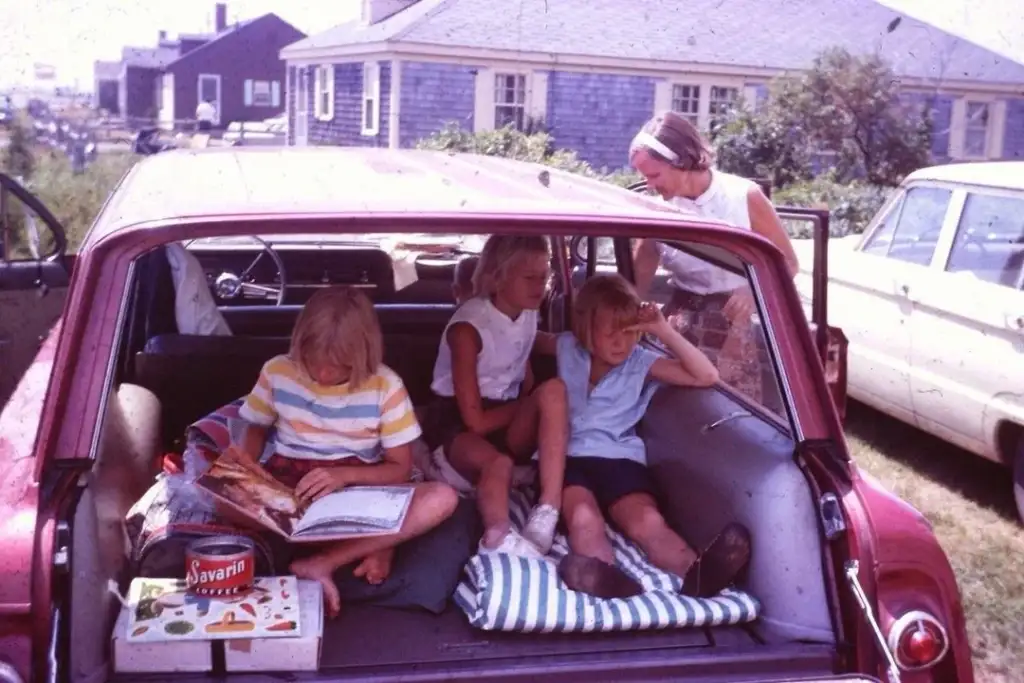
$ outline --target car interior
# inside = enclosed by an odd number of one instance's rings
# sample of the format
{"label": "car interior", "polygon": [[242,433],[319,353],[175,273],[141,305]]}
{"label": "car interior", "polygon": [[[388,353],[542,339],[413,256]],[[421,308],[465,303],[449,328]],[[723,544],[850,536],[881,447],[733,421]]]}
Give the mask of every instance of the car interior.
{"label": "car interior", "polygon": [[[385,362],[402,377],[416,406],[429,401],[432,371],[442,333],[455,308],[451,288],[454,265],[465,252],[461,235],[447,242],[430,235],[441,247],[387,245],[366,240],[311,245],[265,236],[257,240],[186,244],[201,266],[230,335],[183,334],[177,326],[175,286],[165,247],[157,248],[138,259],[133,268],[105,417],[99,428],[95,467],[87,482],[73,522],[70,679],[76,683],[101,680],[144,680],[139,674],[118,675],[109,669],[110,631],[119,604],[106,588],[110,579],[127,586],[131,551],[124,520],[128,510],[152,484],[165,453],[181,453],[189,424],[249,392],[265,360],[287,351],[290,332],[303,302],[320,286],[344,284],[364,288],[374,301],[384,338]],[[502,633],[475,630],[453,604],[441,614],[346,604],[340,617],[325,623],[320,672],[366,680],[375,672],[493,664],[534,657],[567,668],[595,660],[629,662],[640,649],[675,666],[710,672],[722,661],[729,660],[751,675],[770,664],[773,671],[812,676],[832,672],[837,644],[816,505],[809,482],[794,457],[794,432],[789,416],[776,414],[725,385],[704,389],[661,388],[655,396],[640,427],[669,522],[692,544],[702,548],[722,525],[733,520],[746,524],[753,538],[752,561],[740,587],[762,604],[759,619],[743,625],[586,634]],[[556,332],[566,330],[574,286],[598,270],[617,269],[629,278],[628,240],[600,238],[611,249],[580,248],[580,242],[553,236],[552,286],[542,311],[542,328]],[[698,244],[675,243],[702,259],[742,274],[741,261]],[[538,374],[553,373],[553,366],[537,365]]]}

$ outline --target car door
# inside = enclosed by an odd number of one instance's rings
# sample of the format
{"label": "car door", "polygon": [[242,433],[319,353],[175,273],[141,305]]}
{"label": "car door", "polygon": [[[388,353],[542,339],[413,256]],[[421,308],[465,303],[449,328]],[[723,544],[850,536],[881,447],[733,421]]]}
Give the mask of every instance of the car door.
{"label": "car door", "polygon": [[1024,382],[1024,282],[1024,193],[972,188],[955,192],[952,215],[934,267],[922,277],[911,293],[914,309],[912,317],[911,387],[917,420],[923,429],[977,453],[998,458],[994,423],[1015,413],[1019,420],[1024,408],[1019,396]]}
{"label": "car door", "polygon": [[835,249],[830,260],[829,301],[829,323],[843,329],[848,339],[848,387],[851,396],[911,424],[915,424],[910,378],[912,293],[917,291],[916,280],[928,270],[934,257],[952,193],[948,188],[918,184],[903,188],[881,213],[861,243],[849,251]]}
{"label": "car door", "polygon": [[0,303],[0,408],[4,405],[35,356],[43,340],[62,312],[69,282],[70,265],[66,255],[66,237],[61,225],[39,200],[10,176],[0,173]]}

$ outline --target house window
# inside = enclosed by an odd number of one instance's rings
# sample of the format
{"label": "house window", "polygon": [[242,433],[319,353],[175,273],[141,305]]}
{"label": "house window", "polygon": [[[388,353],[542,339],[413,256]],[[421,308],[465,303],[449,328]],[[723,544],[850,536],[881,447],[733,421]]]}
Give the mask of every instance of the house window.
{"label": "house window", "polygon": [[966,106],[966,117],[964,139],[964,156],[969,157],[986,157],[987,147],[990,113],[989,103],[985,102],[977,102],[967,101]]}
{"label": "house window", "polygon": [[373,136],[379,134],[380,113],[379,109],[380,91],[380,68],[377,62],[368,62],[363,65],[362,108],[362,135]]}
{"label": "house window", "polygon": [[268,107],[280,107],[280,81],[267,81],[253,80],[249,79],[244,82],[244,100],[245,106]]}
{"label": "house window", "polygon": [[324,121],[334,120],[334,69],[332,65],[322,65],[316,67],[314,73],[314,84],[313,95],[314,115],[317,120]]}
{"label": "house window", "polygon": [[494,94],[495,110],[495,128],[510,126],[518,130],[523,130],[526,124],[526,76],[522,74],[504,74],[500,73],[495,75],[495,90]]}
{"label": "house window", "polygon": [[700,86],[696,85],[683,85],[675,84],[672,89],[672,111],[681,114],[696,126],[698,125],[700,97]]}
{"label": "house window", "polygon": [[739,99],[739,92],[738,88],[717,86],[710,87],[709,114],[713,119],[728,113]]}

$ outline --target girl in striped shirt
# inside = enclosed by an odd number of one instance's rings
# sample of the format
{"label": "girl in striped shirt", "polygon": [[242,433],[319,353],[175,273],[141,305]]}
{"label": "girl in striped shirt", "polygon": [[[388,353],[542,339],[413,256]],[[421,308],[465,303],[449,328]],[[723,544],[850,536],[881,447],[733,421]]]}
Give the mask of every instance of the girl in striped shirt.
{"label": "girl in striped shirt", "polygon": [[[412,466],[411,444],[422,434],[401,377],[383,363],[382,335],[371,301],[356,288],[334,287],[318,291],[306,304],[296,322],[288,354],[272,358],[263,367],[256,385],[245,400],[239,414],[249,424],[242,448],[257,460],[271,437],[274,454],[264,466],[273,476],[295,489],[298,496],[311,500],[352,485],[392,485],[410,482]],[[353,573],[372,583],[382,583],[389,573],[394,547],[439,525],[452,514],[458,501],[454,490],[443,483],[414,484],[416,490],[401,531],[396,534],[339,541],[319,546],[313,555],[292,561],[290,569],[296,576],[321,582],[330,616],[340,611],[340,595],[331,575],[340,567],[358,562]]]}

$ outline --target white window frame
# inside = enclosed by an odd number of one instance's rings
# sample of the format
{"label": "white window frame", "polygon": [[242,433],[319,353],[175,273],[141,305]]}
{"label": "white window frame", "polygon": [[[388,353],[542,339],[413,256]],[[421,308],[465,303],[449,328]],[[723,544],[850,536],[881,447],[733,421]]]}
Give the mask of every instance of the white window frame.
{"label": "white window frame", "polygon": [[223,99],[222,84],[222,79],[220,74],[201,73],[197,75],[197,105],[204,101],[202,96],[203,92],[203,84],[204,80],[214,81],[216,85],[217,96],[214,105],[215,110],[214,125],[221,125],[221,112]]}
{"label": "white window frame", "polygon": [[[978,93],[969,93],[955,100],[952,107],[948,154],[953,160],[981,160],[1002,158],[1006,116],[1006,99],[1000,99],[993,95]],[[981,155],[967,154],[966,143],[968,125],[967,116],[969,104],[985,104],[988,108],[988,117],[984,151]]]}
{"label": "white window frame", "polygon": [[328,64],[314,66],[313,91],[314,95],[313,100],[314,118],[319,121],[330,121],[334,119],[334,102],[335,98],[334,85],[334,65]]}
{"label": "white window frame", "polygon": [[678,113],[691,121],[695,126],[699,126],[700,118],[700,102],[705,89],[701,84],[694,84],[674,82],[671,85],[671,110]]}
{"label": "white window frame", "polygon": [[[246,79],[244,82],[244,105],[248,107],[276,108],[280,107],[280,81]],[[265,87],[265,92],[261,94],[265,97],[265,101],[257,101],[258,91]]]}
{"label": "white window frame", "polygon": [[699,87],[698,110],[696,114],[696,125],[699,130],[705,132],[709,130],[711,117],[711,88],[726,88],[735,90],[738,96],[742,97],[747,91],[747,79],[738,78],[734,76],[723,76],[686,74],[680,76],[657,81],[655,85],[654,113],[673,110],[676,86]]}
{"label": "white window frame", "polygon": [[[365,62],[362,67],[361,126],[361,135],[366,136],[375,136],[379,134],[381,114],[380,109],[380,88],[381,70],[379,62]],[[371,105],[373,109],[372,114],[368,122],[368,109]]]}
{"label": "white window frame", "polygon": [[[743,88],[729,85],[712,85],[709,89],[708,95],[709,99],[709,115],[713,115],[711,110],[718,105],[724,105],[730,109],[736,106],[742,96]],[[720,97],[715,97],[716,93],[720,95],[723,91],[733,93],[732,97],[728,99],[724,99]]]}
{"label": "white window frame", "polygon": [[496,129],[496,109],[499,104],[496,100],[497,80],[498,76],[522,76],[525,80],[524,117],[524,126],[530,121],[544,121],[546,117],[548,86],[548,71],[534,71],[503,67],[478,69],[475,78],[474,132],[478,132]]}

